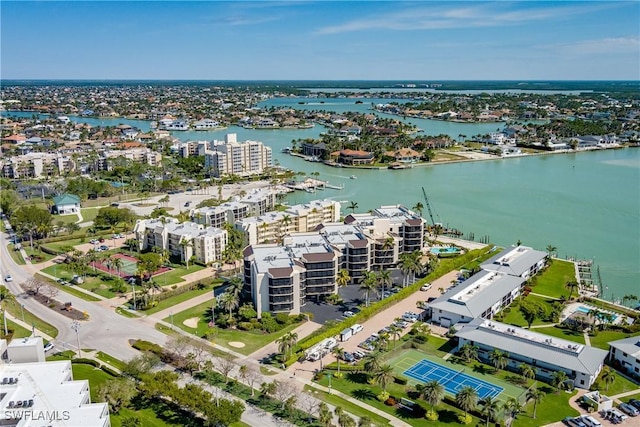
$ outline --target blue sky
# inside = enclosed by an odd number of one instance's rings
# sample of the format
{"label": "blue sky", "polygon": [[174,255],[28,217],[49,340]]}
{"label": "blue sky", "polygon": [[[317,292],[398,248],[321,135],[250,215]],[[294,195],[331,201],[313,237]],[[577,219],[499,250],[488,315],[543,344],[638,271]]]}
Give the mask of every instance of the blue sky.
{"label": "blue sky", "polygon": [[142,1],[134,2],[12,1],[2,0],[0,15],[0,77],[4,79],[86,79],[333,80],[636,80],[640,79],[640,1],[543,2],[426,1],[414,2],[389,1],[249,2],[164,2]]}

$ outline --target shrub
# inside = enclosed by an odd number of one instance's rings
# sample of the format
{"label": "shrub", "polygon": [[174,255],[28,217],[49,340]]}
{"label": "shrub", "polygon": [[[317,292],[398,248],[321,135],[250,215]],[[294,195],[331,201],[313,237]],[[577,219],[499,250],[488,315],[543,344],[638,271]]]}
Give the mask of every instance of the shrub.
{"label": "shrub", "polygon": [[395,406],[397,403],[397,402],[394,397],[390,397],[384,401],[385,405],[391,406]]}
{"label": "shrub", "polygon": [[251,322],[239,322],[238,325],[238,329],[244,330],[246,331],[253,330],[254,328],[254,324]]}
{"label": "shrub", "polygon": [[278,323],[274,318],[269,316],[265,318],[264,314],[261,322],[262,324],[262,330],[263,328],[266,332],[271,333],[278,331],[280,329],[280,325]]}
{"label": "shrub", "polygon": [[337,372],[333,374],[333,377],[337,379],[341,379],[344,375],[344,373],[342,372]]}
{"label": "shrub", "polygon": [[81,364],[87,364],[100,369],[101,365],[98,361],[92,359],[84,358],[75,358],[71,360],[73,361],[71,362]]}
{"label": "shrub", "polygon": [[471,423],[472,421],[473,420],[471,415],[467,414],[459,414],[457,417],[459,423],[466,425]]}
{"label": "shrub", "polygon": [[288,325],[290,321],[289,315],[286,313],[277,313],[275,317],[276,322],[282,325]]}
{"label": "shrub", "polygon": [[119,376],[120,374],[116,371],[107,366],[103,365],[102,364],[101,368],[104,372],[115,377]]}
{"label": "shrub", "polygon": [[427,420],[432,421],[436,421],[439,419],[439,415],[437,411],[433,410],[428,410],[425,416],[425,417]]}
{"label": "shrub", "polygon": [[162,355],[163,353],[163,349],[158,345],[154,343],[143,340],[136,340],[132,345],[132,347],[138,350],[143,351],[147,351],[153,353],[157,355]]}
{"label": "shrub", "polygon": [[408,379],[404,377],[398,376],[394,376],[394,382],[401,385],[406,385],[408,381]]}
{"label": "shrub", "polygon": [[379,400],[379,401],[384,402],[388,400],[390,396],[388,392],[382,391],[384,392],[382,392],[375,397]]}

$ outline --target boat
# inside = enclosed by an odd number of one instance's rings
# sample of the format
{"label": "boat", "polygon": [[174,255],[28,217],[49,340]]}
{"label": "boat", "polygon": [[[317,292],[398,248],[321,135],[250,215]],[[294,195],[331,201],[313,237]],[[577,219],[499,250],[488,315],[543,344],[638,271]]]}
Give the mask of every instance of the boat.
{"label": "boat", "polygon": [[305,191],[309,193],[315,193],[315,189],[313,188],[306,188]]}
{"label": "boat", "polygon": [[356,179],[358,178],[354,175],[352,175],[351,174],[350,179]]}

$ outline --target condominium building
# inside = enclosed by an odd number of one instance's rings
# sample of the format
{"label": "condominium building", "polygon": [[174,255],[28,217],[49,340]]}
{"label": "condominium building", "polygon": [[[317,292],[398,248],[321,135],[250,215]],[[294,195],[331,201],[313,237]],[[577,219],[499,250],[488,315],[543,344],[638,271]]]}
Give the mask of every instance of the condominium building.
{"label": "condominium building", "polygon": [[489,363],[491,350],[498,349],[506,353],[508,360],[507,368],[518,372],[520,364],[525,363],[533,367],[538,378],[549,381],[556,371],[564,371],[577,388],[589,389],[597,378],[603,367],[607,352],[593,347],[539,333],[529,330],[481,318],[476,318],[468,324],[464,324],[456,334],[458,341],[458,350],[467,343],[477,347],[479,359]]}
{"label": "condominium building", "polygon": [[610,360],[614,367],[618,368],[622,371],[636,378],[640,378],[640,336],[635,336],[610,342],[609,356]]}
{"label": "condominium building", "polygon": [[530,247],[522,246],[512,246],[507,248],[491,258],[480,266],[484,270],[498,272],[527,279],[534,276],[537,272],[545,266],[548,258],[548,253],[536,250]]}
{"label": "condominium building", "polygon": [[[0,361],[0,372],[2,372],[2,381],[0,397],[0,405],[3,415],[0,424],[4,426],[35,427],[47,426],[58,427],[69,426],[110,427],[109,409],[107,403],[91,403],[88,380],[74,380],[70,361],[31,361],[23,362],[16,359]],[[26,360],[39,360],[38,354],[44,354],[42,338],[14,339],[8,346],[5,340],[0,340],[0,353],[12,354],[19,347]],[[29,358],[29,353],[33,353]]]}
{"label": "condominium building", "polygon": [[146,219],[137,221],[134,229],[140,250],[145,250],[154,247],[169,251],[172,256],[179,256],[182,261],[189,260],[193,256],[197,262],[207,265],[220,261],[228,241],[228,233],[224,229],[206,226],[190,222],[179,223],[175,218],[162,218],[160,219]]}
{"label": "condominium building", "polygon": [[130,160],[139,163],[145,163],[151,166],[157,167],[161,165],[162,158],[162,154],[145,147],[138,148],[134,148],[123,150],[106,150],[102,152],[98,160],[98,170],[112,170],[115,163],[115,159],[122,158]]}
{"label": "condominium building", "polygon": [[351,224],[331,223],[320,225],[318,229],[319,234],[325,238],[330,245],[340,250],[339,269],[344,269],[348,271],[352,283],[359,283],[362,279],[366,272],[371,270],[373,264],[372,259],[373,247],[375,243],[372,239],[368,238],[360,227]]}
{"label": "condominium building", "polygon": [[194,222],[208,226],[223,228],[225,223],[234,224],[250,216],[256,216],[263,215],[275,208],[276,192],[266,189],[256,189],[234,201],[227,202],[217,206],[209,207],[195,208],[190,211],[190,218]]}
{"label": "condominium building", "polygon": [[213,176],[218,177],[229,175],[247,176],[262,173],[267,168],[272,166],[272,151],[270,147],[264,146],[262,142],[256,141],[251,141],[237,142],[237,134],[227,134],[224,143],[213,145],[212,150],[205,150],[205,170]]}
{"label": "condominium building", "polygon": [[15,179],[22,178],[38,178],[61,175],[66,172],[70,172],[76,170],[76,164],[71,156],[57,152],[33,152],[22,155],[16,156],[1,160],[2,170],[2,176],[5,178]]}

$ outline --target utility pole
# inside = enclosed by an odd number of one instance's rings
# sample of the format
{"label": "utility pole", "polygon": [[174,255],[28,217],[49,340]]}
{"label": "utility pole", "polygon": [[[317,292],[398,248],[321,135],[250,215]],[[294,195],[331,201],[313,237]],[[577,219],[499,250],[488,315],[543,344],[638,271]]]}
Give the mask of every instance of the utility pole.
{"label": "utility pole", "polygon": [[77,340],[78,357],[81,358],[81,350],[79,336],[80,325],[78,321],[76,320],[74,320],[71,325],[71,329],[75,331],[76,332]]}

